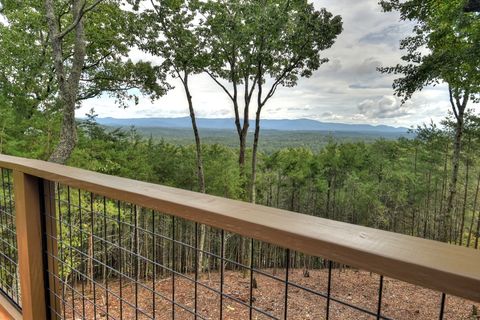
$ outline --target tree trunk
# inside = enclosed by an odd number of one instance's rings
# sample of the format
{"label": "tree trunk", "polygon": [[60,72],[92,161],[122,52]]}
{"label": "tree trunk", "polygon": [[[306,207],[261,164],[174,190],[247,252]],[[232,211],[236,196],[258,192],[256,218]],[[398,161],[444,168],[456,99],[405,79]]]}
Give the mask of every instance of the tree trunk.
{"label": "tree trunk", "polygon": [[204,172],[203,163],[203,159],[201,145],[201,141],[198,128],[196,121],[196,116],[194,110],[193,104],[193,100],[190,92],[188,80],[188,74],[185,74],[183,81],[183,83],[188,103],[189,111],[190,116],[194,135],[196,150],[196,157],[197,173],[199,190],[202,194],[206,192]]}
{"label": "tree trunk", "polygon": [[451,223],[454,203],[457,191],[457,186],[459,166],[460,160],[461,146],[461,142],[463,134],[463,119],[457,122],[456,129],[454,145],[453,149],[452,162],[452,167],[451,178],[449,183],[448,192],[448,196],[442,223],[443,227],[443,231],[442,235],[441,240],[446,241],[448,238],[448,228]]}
{"label": "tree trunk", "polygon": [[[469,177],[469,173],[470,165],[469,160],[467,155],[466,161],[464,191],[464,196],[462,209],[462,213],[459,232],[459,245],[462,246],[463,244],[463,236],[465,223],[465,219],[467,204],[468,189]],[[471,143],[470,139],[468,142]]]}
{"label": "tree trunk", "polygon": [[75,117],[75,109],[79,87],[80,80],[84,64],[86,53],[86,46],[83,13],[84,7],[84,2],[79,0],[74,0],[72,8],[74,27],[73,29],[75,34],[74,43],[74,48],[69,75],[68,78],[64,66],[64,57],[62,47],[64,35],[60,33],[58,22],[58,18],[55,13],[55,8],[52,0],[45,0],[46,17],[49,29],[53,57],[58,85],[59,85],[59,99],[62,106],[63,117],[59,142],[48,161],[59,163],[66,163],[74,150],[77,140]]}
{"label": "tree trunk", "polygon": [[430,208],[431,188],[431,169],[430,171],[429,169],[428,174],[427,194],[425,213],[425,217],[423,229],[423,238],[426,238],[427,232],[428,223],[429,217]]}
{"label": "tree trunk", "polygon": [[415,234],[416,212],[415,201],[416,197],[416,193],[417,173],[417,169],[418,151],[418,147],[416,144],[415,148],[414,163],[414,177],[413,190],[411,202],[412,215],[411,228],[411,235],[414,236]]}
{"label": "tree trunk", "polygon": [[[232,99],[234,107],[235,115],[235,123],[238,135],[239,141],[239,157],[238,161],[239,165],[242,190],[243,192],[246,192],[246,173],[245,169],[246,159],[246,148],[249,125],[249,108],[251,100],[251,96],[249,88],[249,80],[247,76],[244,80],[243,84],[245,93],[244,100],[243,123],[241,123],[238,100],[238,95],[236,81],[233,81],[234,93]],[[243,193],[242,198],[246,195]]]}
{"label": "tree trunk", "polygon": [[277,186],[276,193],[276,208],[280,208],[280,199],[281,181],[281,174],[282,173],[278,172]]}
{"label": "tree trunk", "polygon": [[[442,218],[442,215],[444,211],[445,203],[446,188],[447,184],[448,170],[449,147],[449,143],[446,143],[446,146],[444,162],[442,177],[441,192],[439,196],[439,200],[440,204],[438,211],[436,210],[435,214],[434,225],[434,235],[438,241],[441,237],[441,230],[442,226],[441,222]],[[436,204],[438,199],[437,196],[437,188],[436,191],[436,197],[435,202]]]}
{"label": "tree trunk", "polygon": [[[470,224],[468,237],[467,242],[467,247],[469,247],[471,242],[471,239],[473,228],[474,223],[477,209],[477,205],[478,197],[480,189],[480,172],[477,179],[477,183],[475,195],[473,206],[472,214],[472,218]],[[480,220],[480,215],[479,218]]]}
{"label": "tree trunk", "polygon": [[[434,195],[434,202],[433,200],[434,207],[433,214],[432,227],[432,231],[431,236],[434,240],[436,237],[437,229],[438,213],[440,210],[439,211],[437,206],[438,200],[438,180],[436,180],[434,190],[435,190]],[[440,200],[440,208],[441,206],[442,201],[443,202],[441,198]]]}
{"label": "tree trunk", "polygon": [[476,237],[474,248],[477,249],[478,249],[479,240],[480,236],[480,213],[477,219],[477,222]]}
{"label": "tree trunk", "polygon": [[0,133],[0,154],[4,153],[3,152],[4,137],[5,133],[6,123],[6,119],[4,119],[1,132]]}
{"label": "tree trunk", "polygon": [[328,219],[330,219],[330,211],[331,193],[333,177],[329,177],[327,183],[327,192],[326,196],[327,196],[326,202],[325,217]]}
{"label": "tree trunk", "polygon": [[[245,168],[246,160],[246,150],[247,140],[249,125],[249,116],[248,114],[249,106],[247,103],[245,106],[244,113],[243,124],[240,123],[241,121],[239,117],[239,113],[237,112],[235,114],[236,117],[235,122],[237,126],[237,130],[239,141],[239,156],[238,160],[240,175],[240,182],[242,193],[241,198],[246,198],[246,191],[247,181]],[[238,103],[234,102],[235,107],[237,111],[238,111]]]}
{"label": "tree trunk", "polygon": [[443,226],[440,240],[447,241],[449,237],[448,232],[449,227],[451,224],[453,208],[457,191],[457,187],[458,175],[462,145],[462,140],[464,128],[464,113],[469,98],[468,93],[464,93],[463,100],[461,103],[458,90],[455,90],[455,94],[450,87],[449,89],[451,104],[456,119],[455,136],[452,158],[452,168],[451,179],[449,185],[449,193],[446,206],[443,215],[442,224]]}
{"label": "tree trunk", "polygon": [[75,118],[75,103],[68,102],[64,99],[62,99],[64,104],[63,117],[60,135],[60,140],[58,144],[53,152],[49,157],[49,161],[61,164],[65,164],[70,157],[75,147],[77,142],[77,138]]}
{"label": "tree trunk", "polygon": [[[206,193],[205,178],[204,172],[202,151],[200,135],[196,121],[196,117],[193,104],[193,99],[189,87],[189,74],[185,71],[182,81],[187,99],[188,103],[190,117],[195,140],[197,173],[199,191],[202,193]],[[197,271],[200,272],[203,270],[203,254],[205,243],[205,238],[206,228],[204,224],[200,224],[200,228],[198,252]]]}
{"label": "tree trunk", "polygon": [[246,147],[248,128],[249,126],[248,119],[244,119],[243,121],[244,121],[243,127],[239,135],[239,158],[238,162],[240,167],[241,173],[241,175],[244,175],[245,173],[246,151]]}
{"label": "tree trunk", "polygon": [[[261,111],[267,100],[263,100],[263,76],[262,78],[263,71],[262,62],[260,61],[257,66],[257,102],[257,106],[255,122],[255,129],[253,145],[252,154],[252,161],[250,191],[250,202],[255,203],[256,201],[256,182],[257,160],[258,146],[260,135],[260,129]],[[263,46],[263,36],[262,38],[260,49],[260,51]]]}
{"label": "tree trunk", "polygon": [[290,201],[290,205],[289,210],[291,211],[295,211],[294,208],[295,201],[296,189],[296,183],[294,182],[292,182],[292,187]]}
{"label": "tree trunk", "polygon": [[255,127],[254,139],[252,153],[251,183],[250,186],[250,202],[255,203],[256,201],[256,187],[257,165],[257,160],[258,146],[260,134],[260,125],[261,107],[259,107],[256,112]]}

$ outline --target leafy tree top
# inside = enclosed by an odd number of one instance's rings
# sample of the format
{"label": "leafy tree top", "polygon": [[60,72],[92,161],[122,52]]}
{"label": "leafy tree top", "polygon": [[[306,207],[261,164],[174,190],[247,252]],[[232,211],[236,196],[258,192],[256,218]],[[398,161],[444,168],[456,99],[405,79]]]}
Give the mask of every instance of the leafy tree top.
{"label": "leafy tree top", "polygon": [[194,74],[202,72],[205,67],[206,61],[202,53],[203,44],[198,33],[198,6],[196,1],[173,0],[163,1],[157,0],[147,1],[133,0],[134,9],[138,10],[141,4],[145,3],[148,7],[139,14],[137,22],[142,21],[136,26],[140,29],[138,41],[141,49],[153,55],[161,58],[161,68],[165,71],[170,72],[172,76],[176,77],[180,76],[183,82],[185,75]]}
{"label": "leafy tree top", "polygon": [[448,83],[452,91],[452,95],[457,98],[461,95],[468,96],[473,100],[478,102],[480,91],[480,32],[480,14],[464,11],[466,0],[452,0],[448,1],[432,0],[411,0],[405,1],[390,0],[379,2],[385,11],[399,11],[402,20],[414,22],[413,34],[407,37],[401,41],[401,49],[407,50],[402,59],[406,64],[399,64],[393,67],[379,68],[383,72],[403,75],[404,76],[395,80],[393,86],[397,94],[407,100],[416,92],[429,85],[434,85],[444,82]]}
{"label": "leafy tree top", "polygon": [[[99,96],[103,94],[109,94],[114,97],[121,103],[131,99],[137,100],[139,92],[156,98],[164,94],[167,88],[163,81],[164,77],[159,69],[146,62],[133,62],[128,58],[131,48],[137,44],[134,33],[135,15],[123,8],[120,1],[114,0],[86,1],[87,8],[90,4],[93,8],[84,15],[86,38],[86,57],[82,72],[78,101]],[[27,113],[42,106],[54,107],[57,99],[58,87],[57,80],[54,76],[54,67],[43,1],[24,1],[4,0],[2,14],[8,23],[0,25],[0,92],[19,101],[18,106],[23,106]],[[55,13],[58,17],[58,25],[63,39],[62,50],[67,71],[71,66],[75,41],[73,32],[68,32],[72,19],[69,1],[55,1]]]}
{"label": "leafy tree top", "polygon": [[342,32],[342,22],[340,16],[334,16],[325,9],[316,10],[312,4],[305,0],[245,1],[236,0],[232,1],[206,1],[201,8],[204,19],[203,37],[206,42],[211,61],[209,65],[209,71],[217,77],[240,83],[246,79],[263,82],[269,77],[273,80],[273,85],[266,96],[266,101],[274,93],[278,85],[295,86],[300,77],[308,77],[324,63],[329,60],[321,55],[322,51],[332,46],[336,38]]}

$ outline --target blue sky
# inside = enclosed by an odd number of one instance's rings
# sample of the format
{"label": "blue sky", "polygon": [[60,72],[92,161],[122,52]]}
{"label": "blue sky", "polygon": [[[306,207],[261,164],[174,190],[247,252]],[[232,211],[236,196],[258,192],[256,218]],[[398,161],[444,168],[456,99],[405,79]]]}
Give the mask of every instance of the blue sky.
{"label": "blue sky", "polygon": [[[323,53],[331,61],[323,66],[310,78],[300,80],[295,88],[279,88],[263,111],[263,117],[272,119],[289,118],[307,118],[331,122],[382,124],[398,126],[410,126],[432,121],[437,122],[447,115],[449,108],[447,88],[443,85],[424,89],[405,104],[401,106],[400,99],[394,96],[391,86],[394,77],[380,74],[376,67],[393,65],[400,62],[399,40],[411,31],[411,26],[399,20],[397,13],[382,13],[377,0],[323,0],[313,2],[317,8],[325,7],[334,14],[340,14],[344,22],[344,30],[332,48]],[[160,99],[152,102],[146,97],[140,99],[139,105],[124,109],[118,108],[113,98],[105,97],[85,101],[76,116],[83,116],[92,106],[101,117],[129,118],[134,117],[174,117],[189,116],[184,94],[178,82],[171,80],[176,88]],[[233,117],[233,111],[228,99],[207,75],[198,75],[191,79],[193,95],[197,116],[202,117]],[[130,57],[134,60],[156,60],[137,50],[132,50]]]}

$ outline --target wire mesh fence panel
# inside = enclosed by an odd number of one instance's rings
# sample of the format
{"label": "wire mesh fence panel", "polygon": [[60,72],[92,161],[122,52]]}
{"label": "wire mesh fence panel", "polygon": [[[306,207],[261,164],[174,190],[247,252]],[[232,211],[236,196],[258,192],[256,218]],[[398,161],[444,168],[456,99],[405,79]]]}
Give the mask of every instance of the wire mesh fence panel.
{"label": "wire mesh fence panel", "polygon": [[12,173],[10,170],[0,168],[0,243],[0,293],[7,297],[13,304],[19,308],[21,307],[20,285],[19,281],[17,235],[16,232],[15,208]]}
{"label": "wire mesh fence panel", "polygon": [[[401,282],[339,264],[320,257],[315,257],[208,226],[122,201],[97,195],[85,190],[74,189],[62,184],[46,183],[45,230],[46,256],[48,263],[48,290],[50,294],[50,312],[58,319],[402,319],[407,313],[400,310],[416,305],[414,301],[404,301],[399,305],[396,300],[397,287]],[[473,304],[460,299],[458,301],[437,299],[441,294],[437,293],[431,304],[438,319],[451,310],[459,310],[468,316]],[[423,313],[408,312],[408,319],[424,319],[414,315]]]}

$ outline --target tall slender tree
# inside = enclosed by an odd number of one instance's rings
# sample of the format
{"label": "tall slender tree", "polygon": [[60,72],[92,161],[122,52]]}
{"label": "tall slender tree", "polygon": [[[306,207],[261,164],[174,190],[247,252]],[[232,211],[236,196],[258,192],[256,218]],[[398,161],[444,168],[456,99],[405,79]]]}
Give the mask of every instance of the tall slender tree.
{"label": "tall slender tree", "polygon": [[441,213],[441,227],[439,231],[439,238],[445,241],[449,240],[448,226],[451,222],[453,209],[456,198],[458,177],[466,108],[469,102],[478,103],[480,91],[480,57],[478,53],[480,49],[480,17],[474,13],[464,12],[465,0],[441,1],[432,1],[412,0],[407,1],[391,0],[379,2],[385,11],[399,10],[402,20],[415,22],[414,34],[403,39],[400,47],[408,52],[401,58],[407,64],[399,64],[393,67],[379,68],[381,72],[403,75],[392,83],[396,94],[403,97],[404,101],[411,98],[414,93],[421,90],[426,86],[444,83],[448,86],[448,97],[456,122],[452,161],[452,169],[448,189],[447,201]]}
{"label": "tall slender tree", "polygon": [[[239,138],[239,161],[241,172],[245,173],[245,160],[252,96],[257,93],[257,103],[252,155],[251,177],[248,186],[248,194],[250,201],[255,202],[255,188],[258,147],[260,135],[260,125],[262,110],[280,86],[294,87],[300,77],[308,77],[324,63],[329,60],[320,56],[321,51],[330,47],[342,30],[341,16],[334,16],[325,9],[317,10],[307,0],[279,0],[277,1],[209,1],[203,6],[205,33],[208,51],[212,62],[208,65],[207,72],[229,97],[233,104],[236,128]],[[241,116],[239,98],[242,94],[244,99],[243,108],[243,120]],[[222,80],[230,83],[232,87],[230,91]],[[243,93],[239,93],[241,85]]]}
{"label": "tall slender tree", "polygon": [[254,70],[257,86],[257,105],[255,121],[255,130],[253,142],[250,190],[249,194],[251,203],[256,201],[256,180],[258,145],[259,143],[261,114],[268,101],[273,97],[279,86],[292,87],[296,86],[299,78],[309,78],[322,64],[329,62],[327,58],[321,56],[322,51],[332,46],[336,38],[342,31],[342,21],[340,16],[334,16],[325,9],[316,10],[312,4],[304,0],[291,1],[286,0],[278,1],[254,1],[252,6],[255,30],[254,35],[255,53],[253,61]]}
{"label": "tall slender tree", "polygon": [[[206,193],[206,188],[201,139],[197,123],[190,82],[192,76],[201,72],[205,69],[206,61],[203,52],[201,39],[198,33],[198,23],[194,22],[198,14],[195,2],[189,1],[163,1],[152,0],[144,2],[152,8],[143,11],[140,16],[144,30],[140,39],[140,48],[146,52],[162,59],[161,69],[180,81],[185,93],[195,142],[196,160],[196,170],[199,192]],[[201,224],[199,249],[199,270],[203,261],[203,252],[205,240],[205,226]],[[136,1],[136,6],[140,5],[141,1]]]}
{"label": "tall slender tree", "polygon": [[250,107],[254,91],[258,80],[254,72],[253,60],[257,50],[253,43],[255,28],[250,22],[254,19],[248,11],[250,1],[232,0],[222,0],[218,1],[207,1],[201,4],[200,10],[203,16],[202,31],[202,36],[206,44],[205,50],[209,57],[209,63],[204,70],[223,91],[232,103],[235,119],[235,127],[239,141],[239,156],[238,161],[240,169],[240,177],[242,184],[246,186],[246,162],[247,140],[250,124]]}
{"label": "tall slender tree", "polygon": [[[146,2],[150,4],[152,8],[144,11],[140,15],[144,29],[140,38],[140,48],[146,52],[163,60],[161,64],[161,68],[172,76],[180,81],[184,90],[186,98],[195,140],[198,182],[198,187],[200,192],[205,193],[205,181],[202,156],[201,140],[197,123],[190,83],[190,77],[203,71],[205,64],[205,60],[201,53],[202,51],[202,44],[198,35],[194,21],[196,14],[196,10],[190,1],[158,1],[152,0]],[[141,2],[137,1],[138,6]]]}

